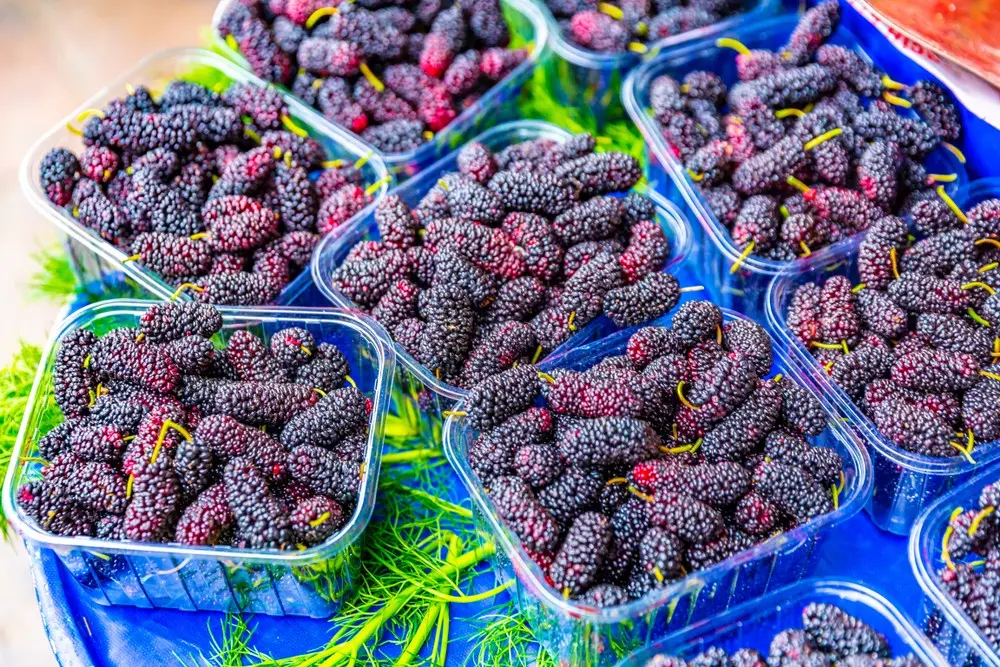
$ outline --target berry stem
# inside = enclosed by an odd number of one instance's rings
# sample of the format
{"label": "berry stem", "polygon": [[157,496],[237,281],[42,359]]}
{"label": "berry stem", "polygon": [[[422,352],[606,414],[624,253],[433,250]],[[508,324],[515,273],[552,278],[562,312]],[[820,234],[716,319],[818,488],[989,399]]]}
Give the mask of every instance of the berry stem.
{"label": "berry stem", "polygon": [[905,108],[911,108],[912,104],[910,101],[886,91],[882,96],[885,101],[891,104]]}
{"label": "berry stem", "polygon": [[570,313],[567,322],[567,326],[568,330],[575,332],[576,328],[574,322],[576,314],[576,310]]}
{"label": "berry stem", "polygon": [[344,160],[340,159],[335,159],[331,160],[327,160],[320,163],[320,166],[325,169],[336,169],[342,167],[344,164]]}
{"label": "berry stem", "polygon": [[134,254],[123,259],[121,263],[124,264],[131,262],[140,260],[142,256],[141,254]]}
{"label": "berry stem", "polygon": [[961,209],[948,194],[945,190],[944,187],[939,185],[936,189],[937,193],[941,198],[962,222],[967,224],[969,221],[967,217]]}
{"label": "berry stem", "polygon": [[791,186],[799,190],[805,194],[808,194],[812,192],[812,188],[811,188],[803,182],[797,178],[793,176],[788,176],[785,181]]}
{"label": "berry stem", "polygon": [[355,389],[357,389],[357,387],[356,383],[352,377],[348,374],[349,375],[345,375],[345,382]]}
{"label": "berry stem", "polygon": [[248,127],[244,127],[244,135],[259,145],[261,142],[261,138],[259,134],[254,130]]}
{"label": "berry stem", "polygon": [[746,259],[752,253],[755,246],[755,241],[751,240],[736,261],[730,268],[729,273],[734,275],[739,268]]}
{"label": "berry stem", "polygon": [[837,136],[843,133],[842,128],[835,128],[815,137],[804,144],[804,150],[808,151]]}
{"label": "berry stem", "polygon": [[988,327],[992,326],[989,322],[979,315],[975,310],[970,307],[967,310],[967,315],[975,321],[981,325]]}
{"label": "berry stem", "polygon": [[639,42],[631,42],[627,45],[629,50],[635,53],[641,54],[645,54],[649,49],[643,44]]}
{"label": "berry stem", "polygon": [[305,25],[307,30],[311,30],[316,24],[320,20],[325,17],[337,14],[340,11],[335,7],[323,7],[316,10],[307,18]]}
{"label": "berry stem", "polygon": [[382,178],[368,186],[365,190],[365,195],[370,197],[376,192],[383,186],[391,182],[391,175],[387,175]]}
{"label": "berry stem", "polygon": [[792,116],[799,118],[806,116],[805,112],[800,109],[796,108],[783,108],[775,111],[775,117],[779,119],[783,119]]}
{"label": "berry stem", "polygon": [[808,245],[804,241],[800,241],[799,244],[803,251],[802,258],[809,257],[812,253],[812,252]]}
{"label": "berry stem", "polygon": [[898,267],[897,255],[897,251],[895,247],[892,247],[889,252],[891,267],[893,274],[896,279],[900,279],[900,273]]}
{"label": "berry stem", "polygon": [[680,381],[676,388],[676,393],[680,402],[686,407],[692,411],[696,411],[700,409],[700,407],[693,404],[684,396],[683,392],[683,388],[685,384],[685,381]]}
{"label": "berry stem", "polygon": [[281,115],[281,122],[284,127],[297,136],[304,137],[308,136],[307,131],[293,121],[291,117],[287,115]]}
{"label": "berry stem", "polygon": [[942,141],[941,144],[948,150],[956,156],[960,163],[964,164],[966,163],[966,159],[963,153],[958,147],[951,143],[946,141]]}
{"label": "berry stem", "polygon": [[701,182],[704,178],[704,174],[696,172],[689,168],[687,168],[686,171],[688,175],[691,179],[697,183]]}
{"label": "berry stem", "polygon": [[943,183],[947,183],[954,182],[957,178],[957,174],[954,173],[950,174],[928,174],[927,179],[933,182]]}
{"label": "berry stem", "polygon": [[882,79],[881,79],[883,87],[892,90],[902,90],[907,87],[903,84],[898,82],[890,78],[887,74],[883,74]]}
{"label": "berry stem", "polygon": [[225,37],[225,42],[228,47],[232,50],[238,53],[240,52],[238,42],[232,34],[227,34]]}
{"label": "berry stem", "polygon": [[204,288],[201,287],[193,283],[181,283],[175,291],[170,297],[170,301],[175,301],[181,294],[185,289],[191,289],[196,292],[200,293],[204,292]]}
{"label": "berry stem", "polygon": [[385,87],[384,83],[378,78],[365,62],[359,64],[359,69],[364,77],[373,88],[380,93],[384,91]]}
{"label": "berry stem", "polygon": [[535,364],[539,360],[543,352],[543,348],[540,344],[536,349],[532,358],[531,364]]}
{"label": "berry stem", "polygon": [[983,520],[995,511],[995,507],[989,506],[977,513],[971,522],[968,530],[968,534],[970,537],[975,536]]}
{"label": "berry stem", "polygon": [[453,411],[449,410],[442,412],[442,416],[446,418],[467,416],[465,415],[469,414],[465,411]]}
{"label": "berry stem", "polygon": [[542,372],[538,372],[538,377],[550,384],[555,384],[555,379],[552,375]]}
{"label": "berry stem", "polygon": [[739,41],[733,38],[724,37],[717,39],[715,43],[717,47],[724,48],[729,48],[737,51],[741,55],[748,56],[752,53],[749,48]]}
{"label": "berry stem", "polygon": [[986,291],[991,295],[995,294],[996,290],[988,284],[978,281],[974,281],[963,284],[960,289],[967,290],[976,287],[980,288]]}
{"label": "berry stem", "polygon": [[618,7],[606,2],[602,2],[597,5],[600,11],[605,14],[616,20],[621,20],[625,17],[623,11]]}

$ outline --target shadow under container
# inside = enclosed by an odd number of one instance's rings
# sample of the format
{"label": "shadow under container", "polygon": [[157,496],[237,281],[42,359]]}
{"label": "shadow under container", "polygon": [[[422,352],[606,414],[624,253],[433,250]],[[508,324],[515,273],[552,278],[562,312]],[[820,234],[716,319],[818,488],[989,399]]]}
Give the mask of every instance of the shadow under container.
{"label": "shadow under container", "polygon": [[[469,491],[478,529],[495,537],[498,544],[493,566],[501,583],[515,580],[511,593],[539,641],[559,664],[584,665],[611,665],[629,653],[668,634],[811,575],[815,571],[826,535],[835,527],[861,511],[872,490],[869,457],[855,434],[843,426],[836,408],[806,380],[775,346],[771,374],[781,373],[813,391],[827,416],[828,427],[821,435],[810,438],[811,444],[834,449],[843,458],[845,481],[836,509],[703,570],[697,571],[638,600],[617,607],[595,609],[564,598],[548,583],[538,565],[531,560],[517,535],[505,526],[469,461],[468,449],[479,434],[462,417],[450,416],[444,434],[444,452]],[[624,354],[629,336],[638,328],[623,330],[601,341],[555,356],[539,365],[541,371],[561,368],[576,370],[588,369],[608,356]],[[746,318],[732,311],[723,310],[724,322]],[[651,324],[669,326],[669,315]]]}
{"label": "shadow under container", "polygon": [[[504,78],[492,86],[430,139],[413,150],[379,154],[392,173],[401,181],[413,176],[447,153],[463,144],[472,136],[502,122],[515,120],[520,117],[517,108],[517,101],[523,86],[545,54],[549,26],[542,11],[530,0],[499,0],[504,18],[510,30],[512,48],[527,48],[528,57]],[[212,28],[215,48],[247,70],[251,69],[245,58],[220,37],[219,26],[227,9],[242,0],[221,0],[213,15]],[[282,91],[290,94],[285,86],[276,86]]]}
{"label": "shadow under container", "polygon": [[894,658],[911,654],[929,667],[945,667],[946,662],[927,637],[923,635],[913,622],[886,598],[856,581],[828,579],[808,579],[769,594],[763,598],[746,603],[719,616],[668,637],[628,657],[618,667],[645,667],[647,661],[657,655],[674,656],[690,661],[699,654],[713,647],[723,648],[729,655],[742,648],[753,648],[766,658],[773,636],[781,630],[802,627],[802,611],[808,605],[814,603],[835,605],[850,615],[864,622],[885,637]]}
{"label": "shadow under container", "polygon": [[619,53],[601,53],[580,46],[565,36],[563,28],[548,8],[545,0],[535,0],[546,9],[552,54],[541,66],[544,76],[543,84],[558,104],[575,109],[587,109],[595,124],[594,131],[600,132],[607,124],[628,120],[621,94],[623,82],[631,70],[642,62],[662,52],[678,48],[686,44],[731,30],[745,23],[763,19],[780,12],[781,0],[742,0],[739,11],[713,24],[661,39],[646,46],[646,51],[640,54],[631,50]]}
{"label": "shadow under container", "polygon": [[[836,243],[814,251],[808,256],[792,261],[776,261],[754,254],[741,259],[743,251],[735,245],[728,228],[713,213],[683,164],[670,147],[651,111],[650,90],[653,80],[662,75],[668,75],[679,81],[689,72],[703,70],[717,73],[729,86],[737,83],[735,51],[718,45],[713,37],[661,55],[637,68],[625,82],[622,94],[626,108],[645,138],[648,148],[647,178],[651,187],[679,205],[689,207],[697,224],[696,260],[708,276],[716,276],[716,284],[709,287],[713,301],[757,319],[763,320],[765,293],[769,283],[778,273],[796,266],[820,264],[838,251]],[[790,15],[750,24],[743,24],[721,36],[738,40],[750,49],[780,49],[798,22],[798,16]],[[873,58],[861,47],[858,39],[842,24],[827,42],[853,49],[867,62],[875,64],[894,78],[906,74],[908,78],[934,78],[895,50],[894,57]],[[939,144],[924,160],[928,174],[954,174],[955,178],[942,183],[947,193],[952,196],[969,181],[966,168],[956,155]],[[896,109],[909,115],[914,112]]]}
{"label": "shadow under container", "polygon": [[[956,508],[973,509],[978,507],[978,500],[983,487],[1000,480],[1000,468],[994,467],[975,476],[940,498],[923,513],[914,525],[909,539],[909,559],[914,574],[925,595],[923,599],[923,619],[924,629],[952,665],[964,665],[968,667],[989,666],[1000,667],[1000,652],[990,641],[979,627],[943,588],[938,573],[948,565],[943,556],[943,542],[952,514]],[[969,562],[982,558],[972,553],[964,562]]]}
{"label": "shadow under container", "polygon": [[[395,345],[397,358],[400,363],[394,387],[392,413],[398,415],[409,414],[413,418],[419,416],[425,433],[440,438],[439,428],[443,420],[442,413],[452,408],[468,391],[436,378],[433,370],[425,367],[400,345]],[[376,241],[380,238],[373,211],[354,223],[339,227],[322,240],[314,253],[312,269],[314,283],[326,298],[337,307],[358,309],[357,305],[333,286],[333,275],[356,244],[362,241]],[[648,193],[656,205],[658,220],[670,244],[671,254],[663,270],[676,276],[683,286],[695,285],[699,279],[687,258],[690,252],[691,230],[685,216],[672,204],[654,193]],[[562,142],[572,136],[565,130],[542,121],[517,121],[497,126],[471,140],[483,144],[493,152],[527,141],[544,138]],[[444,174],[457,171],[457,150],[393,190],[390,194],[399,196],[409,206],[414,207]],[[601,316],[585,325],[550,355],[602,338],[617,329],[607,317]]]}
{"label": "shadow under container", "polygon": [[384,423],[395,359],[391,346],[383,329],[366,317],[344,311],[269,307],[243,309],[219,307],[225,325],[213,339],[217,347],[238,330],[247,330],[266,338],[285,327],[303,327],[318,341],[335,345],[349,361],[352,379],[373,404],[357,505],[342,528],[325,542],[301,551],[272,551],[241,549],[227,546],[207,547],[121,541],[51,535],[37,527],[16,503],[14,494],[23,483],[40,478],[36,444],[43,435],[40,425],[62,416],[53,399],[53,365],[61,340],[78,329],[88,329],[99,335],[116,327],[137,327],[142,313],[155,302],[131,300],[109,300],[83,308],[57,326],[41,359],[11,460],[32,459],[9,467],[3,487],[3,510],[27,545],[53,551],[90,600],[98,604],[188,610],[241,611],[271,615],[289,615],[325,618],[336,612],[354,589],[360,573],[363,535],[373,511],[380,467]]}
{"label": "shadow under container", "polygon": [[[102,283],[111,287],[120,284],[122,273],[154,298],[170,299],[177,288],[138,262],[126,262],[128,254],[77,221],[66,208],[57,206],[48,199],[40,181],[39,167],[46,153],[52,148],[65,147],[78,155],[85,147],[81,136],[69,128],[81,128],[80,117],[89,110],[100,109],[113,100],[125,95],[127,86],[146,86],[152,92],[161,93],[171,80],[181,79],[223,89],[236,82],[265,87],[265,82],[223,58],[206,50],[187,48],[157,52],[143,59],[131,69],[100,90],[36,141],[21,164],[20,175],[21,189],[30,202],[67,237],[67,250],[79,284],[91,286]],[[372,198],[376,201],[387,193],[393,180],[382,159],[372,148],[349,133],[334,125],[290,95],[283,94],[291,120],[320,144],[328,160],[342,160],[347,164],[361,162],[360,171],[365,185],[381,183]],[[305,306],[325,305],[318,293],[312,288],[308,270],[304,268],[282,291],[275,300],[274,304]],[[191,300],[191,295],[182,291],[180,299]]]}
{"label": "shadow under container", "polygon": [[766,306],[768,327],[775,338],[800,368],[843,413],[848,424],[868,446],[872,461],[875,489],[868,510],[877,528],[899,535],[907,535],[920,513],[943,493],[966,479],[976,470],[997,460],[1000,450],[996,443],[977,444],[972,453],[975,464],[961,456],[943,458],[920,455],[901,448],[887,440],[860,408],[829,376],[827,372],[787,326],[786,317],[793,294],[799,286],[809,282],[822,282],[835,275],[845,276],[854,284],[858,284],[857,252],[862,238],[857,237],[835,248],[824,256],[823,261],[794,265],[777,276],[769,287]]}

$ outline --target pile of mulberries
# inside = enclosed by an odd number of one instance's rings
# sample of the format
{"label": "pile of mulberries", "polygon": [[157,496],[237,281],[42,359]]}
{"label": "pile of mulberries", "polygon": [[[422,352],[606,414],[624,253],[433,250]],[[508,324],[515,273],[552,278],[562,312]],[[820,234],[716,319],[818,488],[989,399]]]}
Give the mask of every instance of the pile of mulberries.
{"label": "pile of mulberries", "polygon": [[941,587],[980,629],[995,650],[1000,650],[1000,534],[997,511],[1000,500],[1000,481],[982,488],[977,506],[969,509],[958,508],[952,516],[943,539],[943,559],[946,565],[938,574]]}
{"label": "pile of mulberries", "polygon": [[997,268],[1000,257],[1000,199],[986,200],[966,212],[936,196],[915,203],[908,224],[901,218],[889,215],[875,222],[860,243],[856,262],[857,285],[842,275],[798,286],[790,299],[785,324],[890,443],[909,451],[933,457],[971,456],[974,446],[1000,439],[1000,319],[1000,272]]}
{"label": "pile of mulberries", "polygon": [[645,663],[645,667],[693,667],[734,665],[739,667],[799,665],[884,665],[888,667],[921,667],[924,663],[912,654],[893,657],[889,641],[880,633],[862,620],[849,614],[838,606],[829,603],[811,602],[803,607],[801,627],[784,629],[774,634],[768,646],[741,648],[730,654],[718,646],[712,646],[689,660],[662,654],[654,656]]}
{"label": "pile of mulberries", "polygon": [[53,371],[54,396],[66,420],[39,439],[36,456],[44,461],[39,477],[20,486],[15,499],[23,511],[41,529],[58,535],[94,537],[111,540],[262,549],[296,549],[321,543],[336,533],[353,513],[363,476],[371,401],[352,385],[348,360],[334,345],[316,340],[308,330],[293,326],[277,332],[267,342],[245,329],[234,330],[224,348],[212,344],[223,324],[219,312],[209,304],[165,302],[151,307],[141,316],[138,328],[115,328],[99,337],[83,328],[68,334],[58,345]]}
{"label": "pile of mulberries", "polygon": [[277,0],[243,0],[231,3],[218,26],[220,36],[244,56],[259,77],[283,86],[331,120],[351,130],[386,154],[410,151],[425,143],[523,62],[527,56],[526,50],[509,48],[511,37],[499,0],[413,2],[411,6],[387,0],[352,3],[304,2]]}
{"label": "pile of mulberries", "polygon": [[547,373],[528,363],[492,376],[473,388],[460,410],[478,435],[468,448],[468,459],[501,518],[514,533],[558,594],[593,607],[613,606],[637,599],[694,571],[703,569],[835,509],[844,483],[842,458],[836,451],[810,443],[827,428],[827,415],[814,395],[788,377],[771,376],[772,342],[764,329],[748,319],[724,322],[722,312],[708,301],[688,301],[673,314],[670,327],[642,327],[631,336],[622,355],[608,356],[585,371],[557,369]]}
{"label": "pile of mulberries", "polygon": [[277,91],[236,82],[220,93],[184,80],[173,80],[156,100],[143,86],[93,112],[82,128],[85,150],[78,156],[65,148],[52,148],[40,164],[40,182],[50,201],[68,212],[79,222],[171,285],[189,285],[200,301],[221,305],[258,305],[273,301],[287,284],[306,267],[319,237],[351,218],[373,200],[356,166],[326,159],[325,149],[290,118],[284,101]]}
{"label": "pile of mulberries", "polygon": [[478,142],[467,144],[457,156],[458,172],[444,174],[414,207],[392,194],[379,202],[374,213],[380,241],[360,241],[333,275],[333,286],[383,324],[399,344],[443,381],[467,388],[518,363],[528,363],[562,344],[576,331],[603,313],[620,326],[637,325],[663,315],[675,305],[682,291],[674,277],[662,272],[671,250],[651,200],[636,193],[625,194],[641,177],[641,167],[633,157],[617,152],[594,153],[595,138],[583,133],[562,143],[544,138],[519,143],[494,153]]}
{"label": "pile of mulberries", "polygon": [[[649,95],[651,111],[671,149],[719,222],[729,229],[733,243],[740,252],[786,262],[861,232],[884,215],[907,213],[920,201],[934,195],[935,175],[927,173],[923,160],[940,142],[957,140],[961,133],[960,117],[950,95],[934,82],[921,81],[908,88],[894,82],[852,50],[825,42],[837,28],[839,12],[838,0],[827,0],[805,13],[782,50],[749,50],[737,43],[737,82],[725,82],[712,71],[691,71],[680,82],[665,74],[651,81]],[[910,106],[918,115],[897,113],[894,104]]]}
{"label": "pile of mulberries", "polygon": [[643,52],[646,46],[663,39],[675,36],[716,23],[726,17],[742,11],[744,3],[740,0],[674,0],[651,3],[632,0],[617,0],[599,3],[595,0],[546,0],[546,4],[556,18],[564,36],[570,41],[583,48],[600,53],[620,53],[629,50]]}

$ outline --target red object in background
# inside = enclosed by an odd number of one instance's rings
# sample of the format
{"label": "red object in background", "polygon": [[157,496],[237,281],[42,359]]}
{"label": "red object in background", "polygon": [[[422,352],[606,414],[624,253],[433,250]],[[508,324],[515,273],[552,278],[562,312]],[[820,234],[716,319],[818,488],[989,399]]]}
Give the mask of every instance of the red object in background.
{"label": "red object in background", "polygon": [[993,0],[905,0],[864,0],[863,4],[887,24],[893,33],[912,42],[908,48],[919,46],[986,79],[995,86],[1000,87],[1000,33],[995,29],[1000,23],[1000,4]]}

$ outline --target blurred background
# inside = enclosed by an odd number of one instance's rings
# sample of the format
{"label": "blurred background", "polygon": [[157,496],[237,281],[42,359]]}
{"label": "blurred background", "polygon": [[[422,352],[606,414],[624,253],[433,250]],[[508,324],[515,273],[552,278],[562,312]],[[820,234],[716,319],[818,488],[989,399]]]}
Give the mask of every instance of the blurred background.
{"label": "blurred background", "polygon": [[[20,161],[37,138],[106,83],[149,53],[164,48],[202,44],[216,3],[211,0],[129,0],[0,0],[0,89],[5,91],[4,123],[0,123],[0,280],[0,355],[3,365],[18,349],[21,339],[41,346],[59,311],[58,304],[31,297],[32,276],[38,271],[37,254],[59,243],[53,227],[34,211],[19,192]],[[0,607],[0,665],[29,665],[41,667],[56,665],[39,618],[25,552],[19,543],[0,544],[0,591],[5,592]]]}

